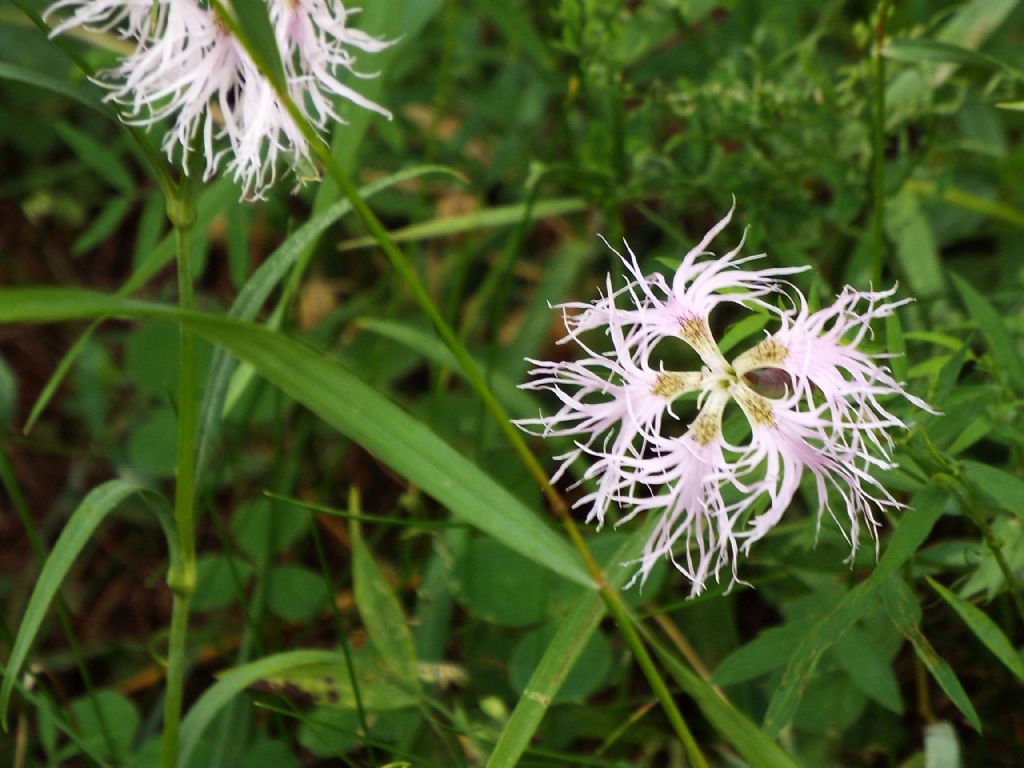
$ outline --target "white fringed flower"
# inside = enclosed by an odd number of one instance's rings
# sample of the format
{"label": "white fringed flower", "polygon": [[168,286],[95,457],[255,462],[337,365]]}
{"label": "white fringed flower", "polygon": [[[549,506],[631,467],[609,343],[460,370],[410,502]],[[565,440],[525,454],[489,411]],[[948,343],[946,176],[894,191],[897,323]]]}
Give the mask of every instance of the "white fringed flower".
{"label": "white fringed flower", "polygon": [[[114,33],[136,46],[115,68],[101,72],[96,80],[110,91],[108,98],[126,106],[128,120],[147,127],[165,120],[171,121],[162,146],[169,158],[179,157],[187,171],[189,151],[198,136],[205,161],[204,178],[210,178],[223,167],[239,182],[245,198],[260,198],[275,181],[280,164],[299,169],[312,167],[310,148],[274,90],[239,43],[206,5],[193,0],[60,0],[49,8],[48,15],[67,11],[71,14],[54,28],[55,35],[77,26]],[[354,50],[373,54],[389,45],[347,25],[353,12],[330,0],[268,0],[268,11],[282,56],[290,96],[312,125],[323,134],[340,118],[335,102],[340,97],[390,118],[390,113],[342,82],[343,76],[369,77],[356,71]]]}
{"label": "white fringed flower", "polygon": [[[877,543],[877,510],[902,507],[870,472],[892,467],[890,428],[907,428],[879,399],[895,395],[929,411],[926,403],[908,394],[882,363],[883,357],[859,349],[873,319],[885,317],[907,301],[888,301],[895,292],[858,292],[847,286],[832,306],[811,313],[802,294],[783,278],[803,268],[750,269],[750,263],[764,255],[738,257],[741,244],[718,259],[705,250],[731,220],[734,208],[684,257],[670,284],[661,274],[643,275],[631,250],[622,260],[631,277],[626,285],[593,303],[563,305],[568,340],[578,344],[586,356],[578,362],[534,362],[533,379],[524,388],[551,391],[562,404],[556,414],[517,422],[523,428],[545,436],[572,436],[577,447],[562,457],[555,481],[584,453],[596,459],[582,476],[598,487],[576,503],[588,507],[588,521],[602,522],[611,503],[626,510],[621,523],[643,512],[659,515],[657,526],[638,560],[637,580],[644,581],[658,560],[668,557],[692,584],[691,595],[700,594],[709,578],[730,564],[732,581],[737,581],[737,558],[776,525],[792,501],[805,471],[814,478],[820,522],[834,492],[849,520],[843,529],[854,556],[862,525]],[[780,328],[729,363],[721,352],[710,330],[710,312],[725,301],[774,314]],[[666,371],[651,360],[660,340],[681,338],[701,359],[700,371]],[[680,437],[666,435],[674,400],[697,391],[698,413]],[[736,446],[721,431],[728,403],[736,402],[749,427],[749,438]],[[612,351],[598,355],[580,335],[600,330],[611,339]],[[778,383],[779,398],[759,393],[758,380]]]}

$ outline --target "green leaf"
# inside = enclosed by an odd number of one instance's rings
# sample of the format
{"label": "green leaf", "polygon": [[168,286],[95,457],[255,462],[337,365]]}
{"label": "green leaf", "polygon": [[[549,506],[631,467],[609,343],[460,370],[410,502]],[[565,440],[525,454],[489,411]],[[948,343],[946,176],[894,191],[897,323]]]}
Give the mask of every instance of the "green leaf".
{"label": "green leaf", "polygon": [[[599,631],[590,635],[558,690],[549,702],[553,705],[568,702],[583,702],[586,698],[606,685],[613,666],[613,655],[610,643]],[[523,695],[528,689],[534,671],[557,635],[561,624],[559,620],[537,628],[520,638],[514,648],[508,662],[509,681],[513,689]]]}
{"label": "green leaf", "polygon": [[199,335],[221,346],[253,366],[266,379],[393,468],[450,509],[460,520],[476,527],[530,559],[579,584],[593,585],[575,552],[524,504],[419,422],[346,369],[302,344],[269,330],[225,318],[81,290],[58,288],[0,289],[0,323],[45,321],[102,316],[159,316],[175,318]]}
{"label": "green leaf", "polygon": [[933,197],[953,206],[1012,224],[1019,227],[1024,227],[1024,213],[1007,204],[971,193],[951,185],[944,184],[940,187],[934,181],[918,179],[907,179],[905,186],[923,195]]}
{"label": "green leaf", "polygon": [[127,198],[117,197],[107,202],[100,211],[93,219],[89,227],[74,242],[71,249],[72,255],[79,256],[90,251],[105,241],[118,226],[131,209],[131,203]]}
{"label": "green leaf", "polygon": [[736,750],[752,768],[796,768],[796,764],[765,731],[761,729],[744,714],[738,710],[707,682],[690,670],[660,643],[647,635],[646,640],[660,659],[663,666],[681,688],[695,703],[718,734]]}
{"label": "green leaf", "polygon": [[725,686],[737,684],[760,676],[785,665],[790,659],[793,648],[806,633],[810,626],[809,622],[788,622],[780,627],[771,627],[760,632],[753,640],[738,648],[721,661],[713,674],[712,683]]}
{"label": "green leaf", "polygon": [[294,565],[274,566],[268,574],[267,607],[269,611],[283,620],[301,624],[309,623],[323,609],[330,599],[329,587],[321,574],[310,569]]}
{"label": "green leaf", "polygon": [[54,78],[43,73],[6,62],[0,62],[0,79],[5,79],[36,86],[70,98],[113,120],[114,116],[110,110],[106,109],[94,91],[76,88],[63,79]]}
{"label": "green leaf", "polygon": [[231,542],[255,562],[259,562],[269,554],[275,555],[283,552],[300,540],[309,529],[310,516],[278,503],[272,503],[268,498],[258,498],[247,501],[237,509],[230,524]]}
{"label": "green leaf", "polygon": [[[605,614],[606,610],[603,600],[596,592],[589,590],[579,595],[568,614],[559,622],[557,631],[551,639],[528,681],[487,762],[486,768],[514,768],[529,745],[544,716],[566,681]],[[653,521],[628,537],[602,564],[609,576],[609,582],[613,588],[620,589],[629,575],[628,570],[618,566],[622,561],[631,557],[643,544],[653,527]]]}
{"label": "green leaf", "polygon": [[960,465],[964,473],[975,488],[1004,509],[1020,517],[1024,517],[1024,479],[999,468],[973,461],[961,461]]}
{"label": "green leaf", "polygon": [[[101,321],[97,319],[82,333],[60,361],[34,403],[24,428],[25,434],[30,431],[70,371],[73,365],[88,343]],[[135,270],[118,292],[122,296],[130,294],[142,287],[173,259],[174,237],[172,233],[161,240],[160,244],[139,263]],[[208,186],[200,196],[197,205],[196,231],[205,232],[213,219],[224,207],[235,202],[237,192],[230,179],[224,178]]]}
{"label": "green leaf", "polygon": [[891,366],[893,374],[897,381],[906,382],[909,377],[909,367],[906,354],[906,342],[901,322],[898,313],[893,313],[886,318],[885,325],[886,330],[885,335],[888,351],[891,356]]}
{"label": "green leaf", "polygon": [[129,171],[114,152],[85,133],[62,121],[58,121],[54,126],[57,133],[85,164],[99,176],[124,195],[131,194],[134,188],[134,182]]}
{"label": "green leaf", "polygon": [[917,655],[950,699],[965,716],[979,734],[982,730],[980,719],[971,702],[952,669],[946,661],[939,656],[920,630],[921,609],[916,597],[906,584],[899,577],[893,577],[887,581],[882,590],[882,596],[889,614],[898,630],[911,642]]}
{"label": "green leaf", "polygon": [[925,541],[942,512],[947,496],[947,492],[934,485],[927,485],[915,495],[908,510],[890,540],[885,552],[876,568],[866,580],[852,589],[837,602],[834,608],[814,624],[801,641],[794,647],[781,682],[772,697],[765,718],[764,729],[774,737],[789,723],[796,711],[804,688],[810,683],[819,660],[839,639],[842,635],[872,604],[871,595],[910,558]]}
{"label": "green leaf", "polygon": [[[352,668],[355,678],[355,688],[342,654],[342,663],[318,664],[289,670],[260,679],[253,685],[260,689],[274,692],[299,704],[310,704],[331,709],[358,710],[357,701],[367,710],[377,713],[409,708],[416,705],[416,697],[410,689],[399,683],[383,657],[370,646],[351,650]],[[356,689],[360,692],[357,700]]]}
{"label": "green leaf", "polygon": [[262,376],[393,468],[450,509],[458,517],[531,559],[570,579],[585,584],[591,584],[574,551],[521,502],[437,436],[429,428],[397,407],[346,369],[299,344],[271,331],[204,315],[194,314],[182,318],[192,330],[249,362]]}
{"label": "green leaf", "polygon": [[896,256],[901,268],[901,274],[906,276],[913,296],[927,298],[943,293],[945,289],[944,274],[932,228],[920,206],[916,195],[906,186],[886,203],[886,229],[889,237],[896,244]]}
{"label": "green leaf", "polygon": [[191,605],[193,611],[200,612],[222,608],[228,605],[237,598],[244,597],[244,589],[253,571],[253,567],[241,559],[219,554],[199,556],[196,564],[197,574],[196,586]]}
{"label": "green leaf", "polygon": [[487,538],[476,538],[471,540],[457,566],[459,588],[456,597],[473,615],[490,623],[505,627],[522,627],[534,625],[544,620],[550,613],[554,604],[554,580],[550,572],[527,559],[507,545]]}
{"label": "green leaf", "polygon": [[[244,285],[229,310],[229,315],[242,320],[254,320],[263,305],[288,272],[312,255],[312,247],[324,232],[351,210],[351,205],[346,199],[332,205],[307,221],[294,232],[265,260]],[[218,432],[232,375],[237,366],[236,361],[219,349],[215,354],[200,410],[198,449],[198,465],[201,471]],[[433,173],[457,176],[456,172],[443,166],[426,165],[414,167],[379,180],[360,189],[360,194],[364,199],[403,181]]]}
{"label": "green leaf", "polygon": [[1024,79],[1024,73],[1012,64],[963,46],[936,40],[911,38],[895,38],[886,43],[882,54],[887,58],[911,63],[926,62],[940,63],[945,62],[982,67],[986,69],[1001,69],[1016,79]]}
{"label": "green leaf", "polygon": [[[91,749],[120,764],[126,764],[141,719],[134,703],[114,690],[96,690],[89,696],[83,696],[70,703],[69,709],[83,741],[88,744]],[[111,740],[108,744],[103,732],[104,726],[108,731]],[[102,725],[97,716],[97,708],[101,711]]]}
{"label": "green leaf", "polygon": [[954,273],[949,274],[968,311],[978,326],[987,343],[998,368],[1005,372],[1011,383],[1019,390],[1024,390],[1024,366],[1014,342],[999,313],[988,300],[969,283]]}
{"label": "green leaf", "polygon": [[928,582],[932,587],[957,613],[976,636],[1020,681],[1024,682],[1024,663],[1014,647],[998,625],[983,611],[960,597],[929,577]]}
{"label": "green leaf", "polygon": [[870,635],[857,626],[851,626],[837,642],[833,656],[840,667],[861,691],[895,714],[902,714],[904,710],[900,689],[890,662],[883,655]]}
{"label": "green leaf", "polygon": [[[456,372],[461,371],[451,351],[435,334],[402,322],[372,318],[359,318],[358,323],[359,327],[397,342],[408,348],[418,352],[433,363],[444,366]],[[495,394],[514,416],[523,418],[534,417],[537,413],[537,405],[532,397],[519,388],[517,384],[500,372],[490,373],[489,381]],[[475,360],[482,370],[486,368],[479,359]]]}
{"label": "green leaf", "polygon": [[203,733],[214,717],[242,691],[260,681],[306,669],[315,669],[319,667],[345,665],[344,656],[337,652],[310,650],[299,650],[272,655],[229,670],[222,674],[214,684],[205,690],[198,700],[193,704],[181,725],[180,734],[179,765],[188,765],[189,757],[196,748]]}
{"label": "green leaf", "polygon": [[371,642],[401,685],[411,691],[418,691],[417,665],[414,641],[409,629],[408,621],[399,602],[373,558],[362,537],[359,522],[351,520],[353,586],[355,601]]}
{"label": "green leaf", "polygon": [[757,312],[740,320],[729,327],[718,346],[722,354],[727,354],[743,340],[763,330],[771,319],[770,315],[765,312]]}
{"label": "green leaf", "polygon": [[[13,685],[20,672],[47,611],[65,576],[100,523],[122,502],[132,494],[146,492],[143,487],[119,480],[111,480],[92,490],[73,512],[44,564],[18,628],[0,689],[0,720],[6,728],[6,716]],[[170,534],[169,542],[177,542],[172,523],[161,517],[165,532]]]}
{"label": "green leaf", "polygon": [[[586,209],[588,203],[578,197],[536,201],[532,204],[524,203],[488,208],[464,214],[432,220],[408,226],[390,233],[391,239],[396,243],[422,240],[486,229],[519,224],[527,213],[535,220],[578,212]],[[341,242],[338,247],[342,252],[376,245],[377,241],[372,235]]]}

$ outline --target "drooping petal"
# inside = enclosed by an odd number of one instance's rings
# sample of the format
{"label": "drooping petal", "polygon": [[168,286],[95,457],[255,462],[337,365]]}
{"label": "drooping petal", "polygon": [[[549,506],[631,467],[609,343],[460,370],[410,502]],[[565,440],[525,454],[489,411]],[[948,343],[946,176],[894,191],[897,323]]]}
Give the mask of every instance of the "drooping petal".
{"label": "drooping petal", "polygon": [[[192,147],[197,142],[205,160],[204,179],[224,169],[235,178],[245,199],[261,198],[276,180],[279,168],[287,165],[302,180],[313,167],[309,144],[277,94],[235,37],[221,24],[207,4],[192,0],[57,0],[46,14],[69,14],[54,28],[54,35],[79,26],[112,33],[136,45],[116,66],[97,75],[97,82],[109,91],[108,98],[124,106],[127,121],[147,128],[170,121],[161,145],[170,159],[179,160],[187,174]],[[268,8],[282,54],[290,96],[311,125],[323,134],[340,119],[335,103],[340,97],[390,118],[388,111],[341,81],[346,76],[369,77],[355,70],[355,50],[371,54],[389,45],[347,25],[352,12],[340,2],[323,0],[268,0]]]}
{"label": "drooping petal", "polygon": [[869,472],[872,467],[891,469],[895,465],[873,454],[864,444],[849,440],[846,430],[857,430],[857,424],[842,424],[838,433],[825,405],[809,410],[799,410],[802,400],[796,395],[783,399],[769,399],[755,392],[741,381],[731,387],[733,395],[751,425],[751,439],[734,465],[741,478],[736,485],[747,493],[741,507],[751,509],[763,496],[768,498],[767,509],[754,517],[742,535],[744,553],[749,553],[751,546],[766,535],[779,522],[795,496],[805,471],[809,471],[815,480],[818,526],[826,510],[838,521],[829,504],[829,492],[835,492],[842,501],[848,518],[847,526],[839,525],[851,546],[851,558],[855,555],[862,522],[877,545],[877,528],[876,509],[902,507]]}
{"label": "drooping petal", "polygon": [[658,524],[645,545],[636,574],[630,584],[644,582],[658,561],[667,558],[691,583],[690,597],[701,594],[710,575],[717,579],[721,567],[731,562],[735,578],[735,559],[738,549],[734,528],[735,518],[723,500],[722,488],[731,483],[732,468],[725,455],[721,429],[722,414],[729,398],[725,390],[717,388],[709,392],[697,416],[681,438],[654,440],[655,455],[627,460],[630,488],[660,489],[646,495],[638,493],[620,495],[617,500],[633,510],[619,522],[627,522],[639,513],[659,515]]}
{"label": "drooping petal", "polygon": [[622,470],[629,457],[642,456],[647,442],[659,434],[662,420],[674,400],[683,394],[699,390],[705,377],[703,372],[673,373],[652,368],[646,355],[634,360],[625,343],[621,328],[613,324],[607,331],[615,343],[615,352],[607,355],[597,354],[577,338],[577,343],[587,356],[578,361],[557,363],[531,360],[536,367],[530,372],[533,379],[522,388],[551,391],[562,405],[553,415],[515,421],[517,425],[528,431],[536,430],[545,437],[570,436],[575,438],[576,448],[560,457],[562,463],[552,478],[557,481],[582,453],[597,457],[582,479],[597,478],[597,489],[579,500],[575,506],[589,506],[587,520],[603,523],[607,507],[615,497],[629,491],[632,481]]}

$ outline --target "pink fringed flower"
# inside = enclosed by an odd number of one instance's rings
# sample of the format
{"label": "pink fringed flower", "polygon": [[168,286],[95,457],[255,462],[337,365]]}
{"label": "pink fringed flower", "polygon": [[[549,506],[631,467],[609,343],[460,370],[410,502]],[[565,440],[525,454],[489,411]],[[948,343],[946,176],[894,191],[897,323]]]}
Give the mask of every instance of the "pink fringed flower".
{"label": "pink fringed flower", "polygon": [[[223,166],[242,187],[244,198],[260,198],[274,182],[281,163],[299,170],[312,168],[309,146],[272,87],[239,43],[206,4],[193,0],[57,0],[46,13],[70,12],[52,34],[79,27],[113,33],[135,45],[116,67],[99,74],[98,82],[109,90],[109,98],[123,105],[131,122],[147,127],[165,120],[171,122],[162,145],[168,157],[180,156],[186,171],[190,147],[198,136],[205,161],[204,179],[211,177]],[[356,71],[354,50],[373,54],[389,45],[347,25],[353,10],[346,10],[339,0],[268,0],[268,11],[282,57],[289,94],[311,124],[322,133],[341,120],[335,102],[340,98],[390,118],[389,112],[342,82],[343,76],[369,77]]]}
{"label": "pink fringed flower", "polygon": [[[880,400],[894,395],[928,411],[926,403],[908,394],[883,364],[883,357],[859,349],[873,319],[886,317],[909,300],[890,301],[895,291],[861,292],[846,287],[832,306],[811,313],[802,294],[783,278],[806,268],[751,269],[750,264],[764,255],[738,257],[742,244],[718,259],[705,250],[731,219],[735,206],[682,260],[670,284],[661,274],[643,275],[633,252],[620,256],[630,276],[625,286],[594,302],[562,305],[568,335],[585,353],[583,360],[557,363],[536,361],[527,389],[550,391],[562,405],[554,415],[518,421],[520,427],[545,436],[571,436],[576,448],[561,456],[555,481],[584,453],[594,459],[580,481],[595,480],[596,488],[576,503],[588,508],[587,520],[602,524],[610,504],[625,510],[621,523],[643,513],[658,514],[658,523],[639,560],[636,580],[644,581],[660,558],[668,558],[690,580],[694,596],[727,564],[737,581],[737,559],[778,523],[797,491],[806,470],[815,480],[819,525],[834,493],[847,513],[848,525],[841,527],[854,555],[862,525],[877,542],[877,510],[902,507],[870,472],[892,467],[890,428],[907,428]],[[779,329],[729,363],[710,331],[710,311],[725,301],[775,315]],[[655,347],[666,338],[681,339],[701,358],[700,371],[669,371],[654,363]],[[737,404],[749,427],[749,438],[732,445],[722,434],[723,416],[730,401]],[[665,428],[678,419],[672,409],[674,400],[697,392],[697,414],[680,436],[670,436]],[[597,354],[580,336],[600,330],[611,340],[612,351]],[[780,397],[763,395],[757,381],[775,381]]]}

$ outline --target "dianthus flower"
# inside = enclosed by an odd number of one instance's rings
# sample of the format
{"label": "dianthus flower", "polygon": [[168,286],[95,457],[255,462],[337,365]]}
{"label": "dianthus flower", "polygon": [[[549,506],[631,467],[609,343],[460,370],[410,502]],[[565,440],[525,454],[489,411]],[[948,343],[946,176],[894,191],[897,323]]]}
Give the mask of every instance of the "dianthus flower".
{"label": "dianthus flower", "polygon": [[[189,151],[198,137],[205,161],[204,179],[211,178],[223,165],[241,187],[245,198],[260,198],[275,181],[278,167],[282,162],[294,169],[312,168],[309,146],[279,98],[240,43],[207,5],[196,0],[57,0],[46,13],[71,11],[53,30],[56,35],[76,26],[115,34],[135,46],[116,66],[98,74],[97,82],[109,90],[108,98],[124,106],[129,122],[148,127],[165,120],[171,121],[161,146],[170,159],[179,156],[187,172]],[[355,51],[374,53],[389,45],[347,25],[352,12],[335,0],[267,0],[269,15],[281,55],[290,96],[309,122],[323,134],[333,121],[343,122],[334,105],[339,97],[390,118],[389,112],[342,82],[344,76],[369,77],[355,70]]]}
{"label": "dianthus flower", "polygon": [[[527,389],[550,391],[562,405],[554,414],[517,422],[521,428],[548,437],[569,436],[575,448],[560,456],[554,482],[582,455],[594,458],[579,482],[593,481],[594,489],[575,503],[588,508],[587,521],[602,524],[612,503],[625,510],[619,524],[642,513],[658,515],[658,522],[643,551],[635,579],[643,582],[659,559],[667,558],[690,580],[692,597],[724,566],[731,566],[731,582],[738,581],[737,560],[780,521],[807,471],[816,489],[818,526],[826,510],[833,518],[830,491],[841,501],[848,523],[842,529],[855,555],[861,527],[877,542],[878,510],[903,507],[874,477],[871,470],[892,468],[890,430],[907,428],[881,401],[894,396],[930,411],[923,401],[907,393],[883,363],[885,355],[870,354],[860,348],[873,320],[888,316],[910,299],[891,301],[896,290],[860,292],[846,286],[833,305],[812,313],[804,297],[785,277],[808,268],[750,268],[763,254],[739,257],[743,243],[719,258],[705,250],[731,219],[736,204],[683,259],[670,282],[658,273],[644,276],[632,251],[619,255],[629,276],[624,287],[613,291],[609,277],[606,295],[594,302],[561,305],[568,334],[561,342],[575,342],[585,355],[572,362],[535,361]],[[757,310],[774,317],[779,328],[730,362],[722,353],[710,329],[710,313],[722,303]],[[680,338],[700,359],[700,370],[670,371],[657,362],[659,342]],[[746,418],[748,436],[735,445],[723,436],[723,414],[732,401]],[[697,415],[672,437],[673,402],[688,395],[696,398]],[[600,331],[610,340],[612,351],[599,354],[582,336]]]}

